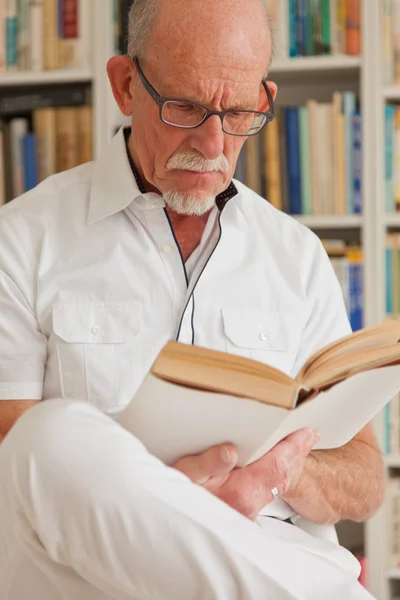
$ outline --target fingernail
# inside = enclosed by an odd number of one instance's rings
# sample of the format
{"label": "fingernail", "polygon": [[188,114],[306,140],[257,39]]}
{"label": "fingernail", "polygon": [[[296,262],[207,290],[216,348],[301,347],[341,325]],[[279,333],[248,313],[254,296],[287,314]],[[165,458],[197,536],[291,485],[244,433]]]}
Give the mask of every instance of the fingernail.
{"label": "fingernail", "polygon": [[311,443],[316,443],[319,441],[320,437],[320,435],[318,431],[317,430],[309,429],[308,432],[307,436],[307,440]]}
{"label": "fingernail", "polygon": [[230,464],[232,460],[232,456],[230,451],[227,447],[223,447],[220,452],[220,457],[222,462],[226,464]]}

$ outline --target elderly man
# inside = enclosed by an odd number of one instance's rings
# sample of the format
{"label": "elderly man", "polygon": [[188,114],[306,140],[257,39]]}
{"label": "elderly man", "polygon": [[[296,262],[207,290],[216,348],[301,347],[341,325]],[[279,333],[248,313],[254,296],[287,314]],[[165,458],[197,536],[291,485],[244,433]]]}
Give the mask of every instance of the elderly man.
{"label": "elderly man", "polygon": [[384,481],[381,457],[370,427],[364,428],[349,445],[338,450],[311,452],[319,433],[307,430],[293,434],[255,464],[238,470],[234,446],[212,448],[202,456],[185,457],[172,469],[163,465],[113,419],[132,398],[161,347],[170,338],[247,356],[269,363],[293,375],[315,349],[350,332],[340,289],[319,240],[309,231],[232,178],[240,149],[248,136],[257,134],[274,116],[275,83],[265,80],[273,45],[266,9],[261,0],[171,0],[136,0],[131,12],[129,56],[110,59],[108,73],[116,101],[124,115],[131,116],[132,126],[119,132],[98,161],[51,178],[3,209],[0,215],[0,428],[4,440],[0,447],[0,585],[3,600],[202,599],[360,599],[370,597],[357,582],[359,568],[355,559],[339,545],[317,539],[295,525],[299,518],[317,524],[333,524],[341,519],[366,520],[382,503]]}

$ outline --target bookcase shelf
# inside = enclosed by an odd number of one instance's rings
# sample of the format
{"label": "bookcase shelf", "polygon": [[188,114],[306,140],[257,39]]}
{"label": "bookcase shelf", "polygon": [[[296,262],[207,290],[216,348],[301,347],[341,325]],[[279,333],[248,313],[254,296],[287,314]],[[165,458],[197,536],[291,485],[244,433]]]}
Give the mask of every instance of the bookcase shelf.
{"label": "bookcase shelf", "polygon": [[384,87],[382,92],[383,96],[383,98],[387,101],[396,101],[400,100],[400,86],[387,86],[385,87]]}
{"label": "bookcase shelf", "polygon": [[391,213],[389,214],[385,214],[384,217],[384,222],[387,227],[400,227],[400,213]]}
{"label": "bookcase shelf", "polygon": [[0,74],[0,87],[11,86],[34,85],[60,83],[83,82],[91,82],[93,75],[89,69],[66,69],[64,70],[47,71],[37,72],[28,71],[2,72]]}
{"label": "bookcase shelf", "polygon": [[352,71],[360,69],[362,62],[362,58],[358,56],[336,55],[331,56],[326,56],[306,57],[278,59],[274,62],[270,74],[275,75],[281,73],[304,72],[333,71]]}
{"label": "bookcase shelf", "polygon": [[311,229],[321,229],[360,228],[363,224],[363,217],[360,215],[325,215],[321,216],[307,215],[296,215],[295,218],[300,222]]}
{"label": "bookcase shelf", "polygon": [[400,455],[385,455],[384,458],[384,463],[386,467],[391,468],[400,468]]}
{"label": "bookcase shelf", "polygon": [[399,580],[400,578],[400,568],[391,568],[393,569],[388,570],[386,575],[389,580]]}

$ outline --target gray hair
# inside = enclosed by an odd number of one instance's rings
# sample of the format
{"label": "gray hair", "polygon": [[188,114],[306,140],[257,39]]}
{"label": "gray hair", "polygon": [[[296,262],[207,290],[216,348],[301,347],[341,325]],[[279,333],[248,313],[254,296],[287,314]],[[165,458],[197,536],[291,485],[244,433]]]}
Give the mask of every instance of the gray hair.
{"label": "gray hair", "polygon": [[[129,13],[128,40],[128,53],[131,57],[136,56],[140,58],[143,56],[145,47],[155,18],[158,5],[158,0],[134,0]],[[276,51],[276,42],[275,25],[270,16],[268,8],[268,0],[261,0],[266,10],[267,21],[271,36],[272,50],[270,60],[265,73],[265,77],[267,77],[274,56]]]}

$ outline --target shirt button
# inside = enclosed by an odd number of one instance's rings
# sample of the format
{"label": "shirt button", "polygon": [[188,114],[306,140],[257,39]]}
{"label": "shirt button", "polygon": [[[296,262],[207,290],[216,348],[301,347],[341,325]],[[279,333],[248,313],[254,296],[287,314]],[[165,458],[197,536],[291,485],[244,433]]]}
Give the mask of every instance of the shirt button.
{"label": "shirt button", "polygon": [[161,251],[167,254],[171,253],[173,249],[172,248],[169,244],[164,244],[166,245],[163,245],[161,249],[163,250]]}
{"label": "shirt button", "polygon": [[260,333],[259,337],[261,341],[266,341],[268,338],[267,334],[265,332],[261,332],[263,333]]}
{"label": "shirt button", "polygon": [[99,335],[101,331],[101,327],[98,325],[96,325],[92,327],[92,333],[95,335]]}

